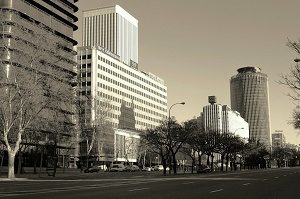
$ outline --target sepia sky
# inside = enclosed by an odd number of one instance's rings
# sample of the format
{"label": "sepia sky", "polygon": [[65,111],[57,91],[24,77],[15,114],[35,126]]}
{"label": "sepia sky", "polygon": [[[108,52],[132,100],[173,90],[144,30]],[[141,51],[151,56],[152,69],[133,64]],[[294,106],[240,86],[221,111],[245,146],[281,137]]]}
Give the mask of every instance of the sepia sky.
{"label": "sepia sky", "polygon": [[271,132],[278,130],[283,130],[288,142],[300,145],[300,135],[288,124],[291,119],[292,111],[296,104],[285,95],[290,91],[276,82],[280,80],[280,74],[288,74],[289,68],[294,65],[293,60],[298,55],[286,46],[288,38],[296,41],[300,36],[300,0],[294,0],[184,0],[80,0],[77,4],[80,10],[77,14],[79,30],[75,32],[74,36],[81,46],[82,11],[85,10],[114,5],[119,5],[139,20],[139,69],[153,73],[165,80],[168,88],[168,104],[185,101],[185,105],[178,105],[172,108],[171,114],[180,122],[199,116],[203,106],[208,105],[208,96],[213,95],[217,96],[218,103],[230,106],[230,78],[237,73],[237,69],[244,66],[256,66],[261,68],[263,73],[267,74],[269,78],[270,108],[271,116]]}

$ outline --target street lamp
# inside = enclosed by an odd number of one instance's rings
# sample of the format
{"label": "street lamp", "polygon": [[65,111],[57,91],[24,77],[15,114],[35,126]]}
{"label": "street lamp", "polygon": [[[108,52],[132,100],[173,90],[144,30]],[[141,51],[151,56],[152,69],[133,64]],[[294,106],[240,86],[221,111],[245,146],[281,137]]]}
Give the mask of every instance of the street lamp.
{"label": "street lamp", "polygon": [[[171,114],[171,110],[173,106],[181,104],[181,105],[185,105],[185,102],[182,102],[178,103],[174,103],[174,104],[170,106],[169,110],[169,114],[167,126],[167,132],[169,137],[170,131],[170,127],[171,117],[170,112]],[[171,166],[171,160],[170,158],[170,162],[169,166]],[[171,168],[168,169],[170,169],[169,172],[171,175]]]}
{"label": "street lamp", "polygon": [[234,131],[234,135],[238,130],[244,129],[244,127],[240,127],[242,128],[238,128]]}
{"label": "street lamp", "polygon": [[185,102],[180,102],[182,103],[176,103],[170,106],[169,110],[169,114],[168,123],[170,122],[170,114],[172,107],[179,104],[184,105],[185,105]]}

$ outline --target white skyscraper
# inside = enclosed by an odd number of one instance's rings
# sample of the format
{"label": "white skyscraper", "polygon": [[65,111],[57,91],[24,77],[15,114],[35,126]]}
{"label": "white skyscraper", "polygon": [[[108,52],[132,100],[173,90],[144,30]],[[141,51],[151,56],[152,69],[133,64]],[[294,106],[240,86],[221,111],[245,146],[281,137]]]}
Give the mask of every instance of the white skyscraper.
{"label": "white skyscraper", "polygon": [[85,11],[83,13],[83,46],[99,46],[119,56],[120,61],[132,67],[137,68],[138,58],[138,20],[132,16],[122,8],[117,5],[115,6],[101,8]]}
{"label": "white skyscraper", "polygon": [[239,112],[231,110],[231,108],[226,105],[217,104],[215,96],[209,96],[209,100],[210,104],[203,107],[203,111],[201,114],[201,122],[205,131],[212,131],[222,133],[234,133],[234,134],[239,136],[245,140],[249,138],[249,126],[247,122],[240,116]]}
{"label": "white skyscraper", "polygon": [[[144,130],[154,128],[160,125],[162,121],[167,119],[167,87],[163,79],[149,72],[142,71],[138,66],[138,21],[118,5],[113,7],[100,8],[83,12],[83,46],[78,48],[77,56],[78,68],[78,77],[80,82],[78,86],[78,94],[80,99],[86,99],[90,105],[84,111],[84,120],[88,126],[98,122],[95,117],[100,117],[101,112],[105,107],[109,107],[109,111],[102,115],[110,128],[101,131],[101,140],[100,138],[93,156],[109,164],[113,161],[136,162],[137,158],[140,135]],[[81,151],[84,157],[86,149],[82,146]],[[81,143],[86,143],[83,139]]]}

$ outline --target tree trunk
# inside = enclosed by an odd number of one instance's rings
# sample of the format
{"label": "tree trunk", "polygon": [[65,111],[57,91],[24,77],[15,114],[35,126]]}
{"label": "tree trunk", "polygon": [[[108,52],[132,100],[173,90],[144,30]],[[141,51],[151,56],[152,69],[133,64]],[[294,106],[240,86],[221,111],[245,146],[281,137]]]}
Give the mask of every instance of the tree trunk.
{"label": "tree trunk", "polygon": [[15,161],[15,156],[16,154],[14,152],[10,151],[8,151],[8,178],[10,179],[14,179],[15,177],[14,165]]}
{"label": "tree trunk", "polygon": [[213,163],[214,157],[213,152],[211,155],[211,171],[214,171],[214,167]]}
{"label": "tree trunk", "polygon": [[192,157],[192,164],[191,173],[193,174],[194,173],[195,159],[195,155],[193,159]]}
{"label": "tree trunk", "polygon": [[175,158],[176,154],[174,153],[172,153],[173,167],[173,173],[176,174],[177,174],[177,167],[176,156]]}
{"label": "tree trunk", "polygon": [[210,159],[210,154],[208,154],[207,157],[207,166],[209,166],[210,162],[209,157]]}
{"label": "tree trunk", "polygon": [[167,164],[165,158],[162,156],[161,155],[163,167],[163,175],[166,176],[166,170]]}
{"label": "tree trunk", "polygon": [[1,157],[0,171],[0,176],[1,174],[1,173],[3,165],[4,153]]}
{"label": "tree trunk", "polygon": [[169,174],[171,174],[172,162],[172,160],[171,155],[168,155],[169,163]]}
{"label": "tree trunk", "polygon": [[18,156],[18,169],[17,172],[19,176],[21,174],[22,160],[22,153],[23,152],[19,151]]}
{"label": "tree trunk", "polygon": [[229,157],[227,153],[226,158],[226,173],[228,170]]}
{"label": "tree trunk", "polygon": [[221,170],[223,173],[224,169],[224,162],[225,154],[222,154],[221,157]]}
{"label": "tree trunk", "polygon": [[41,153],[40,159],[40,163],[39,176],[39,178],[41,173],[43,162],[43,158],[44,148],[42,148]]}
{"label": "tree trunk", "polygon": [[198,151],[198,165],[201,165],[202,161],[201,158],[202,160],[202,156],[203,154],[201,152],[201,156],[199,152]]}

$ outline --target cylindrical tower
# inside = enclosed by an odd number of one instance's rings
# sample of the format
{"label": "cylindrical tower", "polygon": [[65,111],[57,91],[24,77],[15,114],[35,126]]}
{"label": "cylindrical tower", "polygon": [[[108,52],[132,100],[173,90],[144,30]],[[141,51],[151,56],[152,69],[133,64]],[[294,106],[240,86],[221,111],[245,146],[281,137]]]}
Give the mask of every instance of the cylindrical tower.
{"label": "cylindrical tower", "polygon": [[266,74],[262,73],[260,68],[256,67],[245,67],[237,69],[238,74],[232,77],[230,81],[231,105],[232,109],[238,111],[241,115],[249,124],[249,138],[254,140],[259,141],[267,146],[270,146],[270,120],[269,99],[268,82],[268,78]]}

